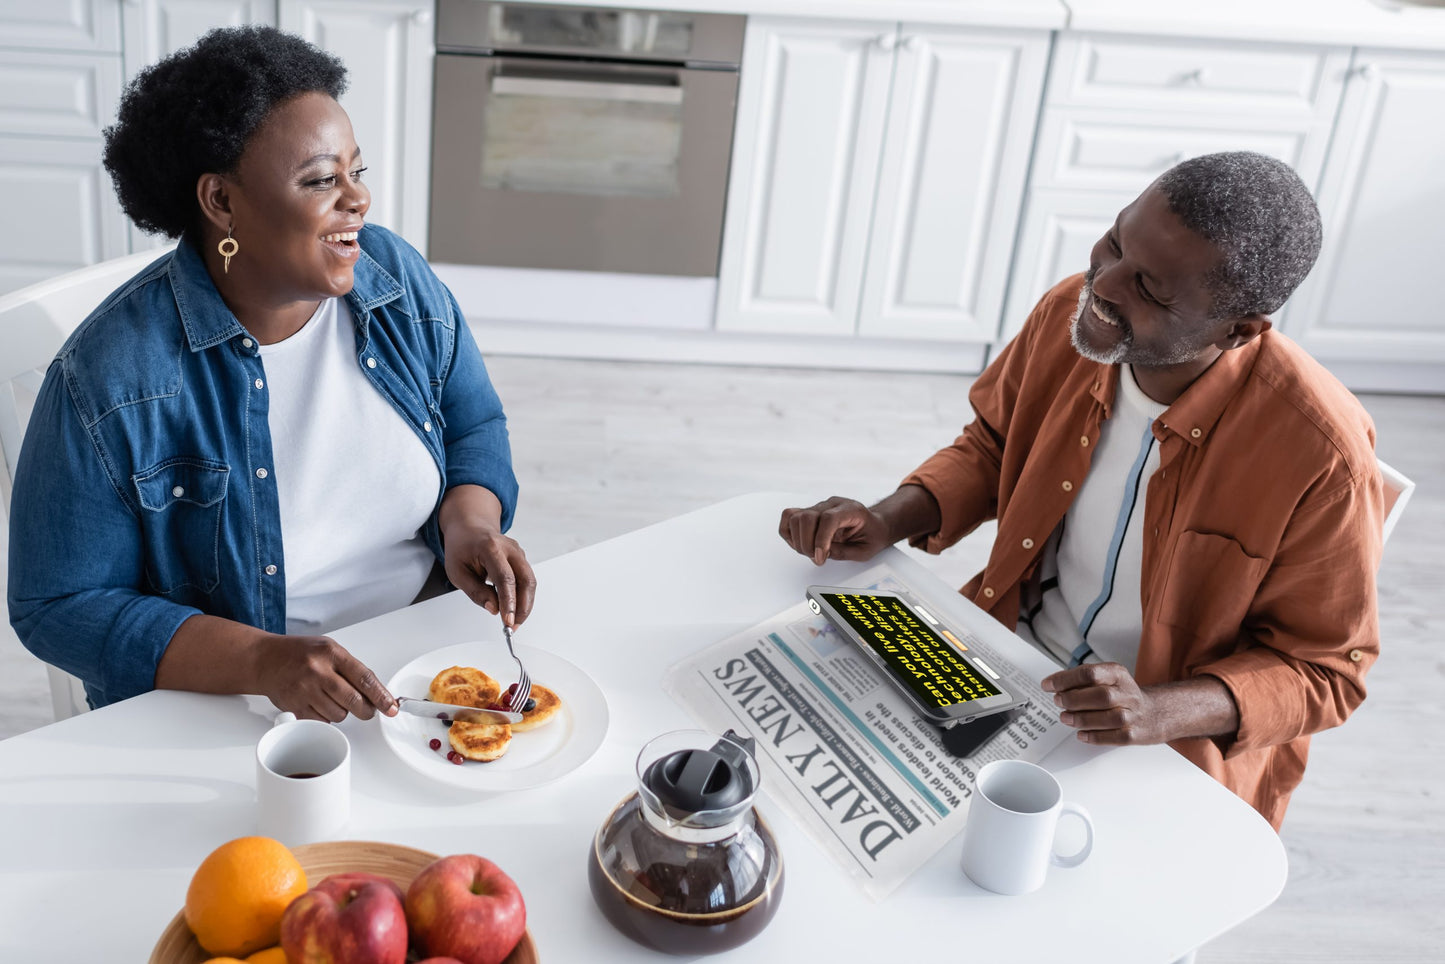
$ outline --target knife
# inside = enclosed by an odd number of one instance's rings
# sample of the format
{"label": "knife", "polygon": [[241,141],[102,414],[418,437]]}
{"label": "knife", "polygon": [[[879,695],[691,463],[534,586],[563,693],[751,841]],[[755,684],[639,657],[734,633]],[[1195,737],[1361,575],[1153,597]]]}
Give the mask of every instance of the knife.
{"label": "knife", "polygon": [[443,703],[421,698],[404,697],[396,697],[399,712],[445,721],[488,723],[519,723],[524,717],[521,713],[510,712]]}

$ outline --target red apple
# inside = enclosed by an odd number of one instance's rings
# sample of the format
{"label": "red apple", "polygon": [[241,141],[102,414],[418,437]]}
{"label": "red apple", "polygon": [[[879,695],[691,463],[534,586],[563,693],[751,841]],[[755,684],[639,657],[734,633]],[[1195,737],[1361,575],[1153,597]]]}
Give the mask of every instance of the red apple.
{"label": "red apple", "polygon": [[525,905],[521,894],[513,880],[492,862],[479,856],[467,854],[443,857],[424,868],[412,882],[405,896],[406,916],[413,943],[423,955],[455,958],[464,964],[501,964],[525,934]]}
{"label": "red apple", "polygon": [[281,943],[290,964],[405,964],[408,946],[408,934],[402,891],[392,880],[374,874],[355,872],[328,876],[289,905],[282,916]]}

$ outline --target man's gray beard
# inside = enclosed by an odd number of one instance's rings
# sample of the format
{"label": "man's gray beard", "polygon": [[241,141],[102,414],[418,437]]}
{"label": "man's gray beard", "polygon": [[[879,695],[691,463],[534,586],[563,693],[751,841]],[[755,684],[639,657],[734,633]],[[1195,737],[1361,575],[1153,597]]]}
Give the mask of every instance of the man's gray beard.
{"label": "man's gray beard", "polygon": [[1080,341],[1079,321],[1092,294],[1091,280],[1087,276],[1080,293],[1078,305],[1070,320],[1071,343],[1077,352],[1086,359],[1105,365],[1128,363],[1136,366],[1151,367],[1164,367],[1192,361],[1213,342],[1176,341],[1169,350],[1161,353],[1136,352],[1132,331],[1127,328],[1123,339],[1113,348],[1106,352],[1099,352]]}
{"label": "man's gray beard", "polygon": [[1077,307],[1070,319],[1070,330],[1071,342],[1076,351],[1087,360],[1106,365],[1118,364],[1126,360],[1128,353],[1132,347],[1132,334],[1127,332],[1122,340],[1108,352],[1101,352],[1085,344],[1080,337],[1080,317],[1086,309],[1092,293],[1092,286],[1090,280],[1086,279],[1081,289]]}

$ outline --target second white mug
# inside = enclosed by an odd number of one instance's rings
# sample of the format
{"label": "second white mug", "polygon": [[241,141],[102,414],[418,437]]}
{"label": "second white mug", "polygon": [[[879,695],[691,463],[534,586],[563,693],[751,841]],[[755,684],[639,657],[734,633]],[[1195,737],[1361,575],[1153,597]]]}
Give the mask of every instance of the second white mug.
{"label": "second white mug", "polygon": [[[1062,800],[1062,790],[1056,779],[1044,768],[1019,760],[998,760],[985,765],[978,772],[965,826],[962,865],[967,876],[980,886],[1000,894],[1017,895],[1033,892],[1043,885],[1049,865],[1071,868],[1082,863],[1092,851],[1094,835],[1092,820],[1084,807]],[[1064,857],[1053,851],[1056,824],[1065,813],[1082,819],[1087,837],[1079,852]]]}
{"label": "second white mug", "polygon": [[292,713],[282,713],[256,746],[257,832],[291,846],[334,838],[349,822],[351,801],[350,743],[337,727],[318,720],[298,720]]}

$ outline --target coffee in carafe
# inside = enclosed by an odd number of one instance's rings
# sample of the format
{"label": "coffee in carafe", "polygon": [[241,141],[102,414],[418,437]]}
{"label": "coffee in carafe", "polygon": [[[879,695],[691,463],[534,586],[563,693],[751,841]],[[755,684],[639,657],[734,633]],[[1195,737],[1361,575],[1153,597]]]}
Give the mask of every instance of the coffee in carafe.
{"label": "coffee in carafe", "polygon": [[759,934],[776,912],[782,888],[782,866],[772,834],[751,804],[759,783],[752,740],[730,731],[719,740],[697,730],[664,735],[648,744],[638,758],[639,790],[622,801],[597,831],[589,861],[589,883],[600,910],[622,933],[651,948],[677,954],[711,953],[737,947]]}

